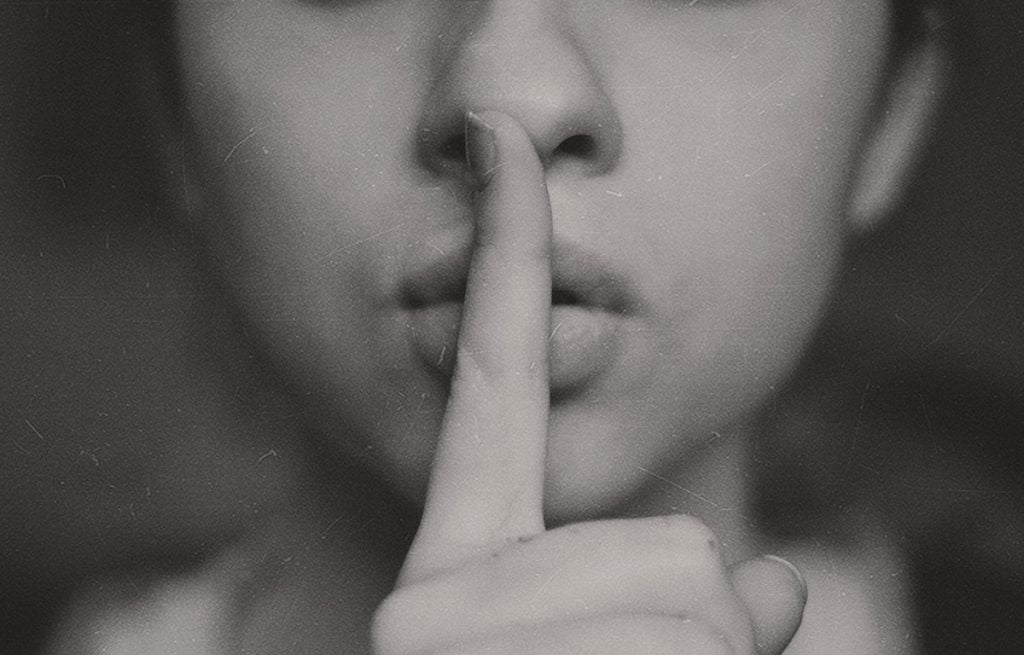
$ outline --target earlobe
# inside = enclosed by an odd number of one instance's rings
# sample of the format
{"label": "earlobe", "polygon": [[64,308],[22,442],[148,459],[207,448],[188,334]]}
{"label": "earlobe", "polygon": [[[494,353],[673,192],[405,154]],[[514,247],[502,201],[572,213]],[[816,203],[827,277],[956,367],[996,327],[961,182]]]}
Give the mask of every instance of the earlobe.
{"label": "earlobe", "polygon": [[927,138],[945,90],[949,60],[948,47],[935,11],[929,11],[926,17],[927,26],[896,56],[882,98],[882,103],[871,124],[869,136],[860,154],[856,177],[848,202],[847,221],[854,232],[867,232],[883,222],[896,208]]}

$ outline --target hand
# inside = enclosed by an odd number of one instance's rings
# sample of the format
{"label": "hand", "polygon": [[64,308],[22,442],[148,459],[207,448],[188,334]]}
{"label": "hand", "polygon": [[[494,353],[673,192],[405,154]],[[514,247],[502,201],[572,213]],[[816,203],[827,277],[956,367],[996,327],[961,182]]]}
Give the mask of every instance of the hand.
{"label": "hand", "polygon": [[550,317],[551,215],[542,165],[526,133],[512,118],[492,111],[466,121],[471,166],[481,185],[474,249],[463,312],[456,367],[421,524],[395,589],[374,615],[373,638],[377,655],[452,655],[460,653],[665,653],[699,655],[780,653],[800,623],[804,599],[802,583],[785,562],[768,558],[748,561],[730,570],[724,565],[714,535],[695,519],[683,516],[589,522],[545,531],[542,499],[549,404],[547,349]]}

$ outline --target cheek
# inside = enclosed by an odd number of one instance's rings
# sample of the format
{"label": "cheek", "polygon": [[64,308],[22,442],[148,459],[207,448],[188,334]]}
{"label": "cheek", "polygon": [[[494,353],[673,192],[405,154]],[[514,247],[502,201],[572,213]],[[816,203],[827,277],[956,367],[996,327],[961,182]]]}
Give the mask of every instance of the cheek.
{"label": "cheek", "polygon": [[744,149],[746,141],[731,150],[748,158],[744,166],[739,159],[711,162],[685,175],[685,181],[669,176],[677,185],[655,190],[649,197],[665,200],[660,211],[676,212],[666,226],[649,239],[653,277],[666,276],[655,288],[666,342],[658,372],[672,402],[681,394],[691,400],[691,419],[714,422],[735,420],[756,408],[796,363],[825,306],[840,259],[844,231],[839,219],[846,187],[820,170],[801,172],[801,166],[759,164],[764,153]]}
{"label": "cheek", "polygon": [[[858,144],[876,98],[884,64],[887,23],[883,4],[829,2],[828,12],[797,4],[799,16],[777,17],[754,37],[718,51],[699,48],[680,58],[678,43],[652,43],[646,60],[630,63],[619,72],[624,80],[642,73],[655,82],[631,87],[617,98],[633,137],[626,161],[634,187],[642,190],[634,214],[644,217],[636,238],[650,263],[647,273],[666,336],[657,381],[669,403],[683,395],[696,400],[689,412],[715,420],[741,415],[763,401],[796,362],[824,307],[840,257],[844,235],[844,205],[854,174]],[[685,68],[672,64],[681,59],[689,63]]]}
{"label": "cheek", "polygon": [[180,13],[180,32],[187,36],[181,52],[185,98],[190,114],[191,160],[203,185],[200,223],[223,273],[255,321],[289,335],[324,353],[362,341],[373,329],[354,308],[367,306],[384,294],[399,268],[409,234],[430,217],[430,206],[444,206],[443,194],[426,191],[417,199],[399,184],[397,169],[410,158],[408,133],[394,126],[414,124],[416,86],[408,81],[415,68],[381,37],[372,45],[366,42],[373,30],[360,29],[364,13],[336,21],[302,3],[257,2],[242,3],[187,3]]}
{"label": "cheek", "polygon": [[[302,35],[264,33],[262,25],[300,25],[308,16],[278,16],[292,3],[263,3],[261,16],[237,3],[188,3],[181,29],[192,34],[181,55],[186,105],[189,109],[190,162],[202,184],[195,219],[236,306],[242,311],[247,332],[259,340],[260,350],[306,402],[304,417],[333,439],[363,443],[392,416],[409,416],[433,387],[395,372],[406,356],[399,329],[384,306],[413,236],[436,216],[453,216],[453,197],[443,189],[418,189],[402,183],[401,168],[409,162],[410,133],[394,126],[415,125],[415,86],[399,78],[407,66],[391,63],[392,74],[367,85],[366,75],[376,75],[385,60],[355,38],[344,51],[323,51],[326,44],[346,43],[335,34],[331,40],[316,32],[324,26],[313,24]],[[298,38],[303,42],[285,44],[279,40]],[[380,103],[378,93],[391,101]]]}
{"label": "cheek", "polygon": [[[841,207],[859,120],[850,118],[850,107],[865,107],[871,56],[854,66],[830,58],[833,50],[792,32],[795,19],[722,50],[681,53],[677,34],[624,45],[620,52],[647,53],[636,57],[615,57],[605,76],[627,132],[627,150],[614,188],[625,190],[634,207],[620,243],[633,248],[658,312],[656,366],[638,383],[594,399],[601,409],[582,408],[554,432],[577,435],[582,424],[593,430],[587,453],[571,438],[557,441],[565,479],[584,470],[601,474],[578,484],[582,498],[620,473],[620,462],[660,457],[684,429],[731,420],[762,400],[795,359],[824,301],[839,251]],[[420,432],[434,433],[443,403],[435,386],[416,379],[395,380],[405,352],[378,304],[401,265],[407,243],[465,209],[449,192],[412,183],[407,176],[425,72],[409,52],[426,50],[403,35],[435,36],[424,13],[433,3],[352,3],[352,15],[378,7],[401,7],[421,29],[368,30],[355,20],[286,33],[266,26],[296,24],[296,17],[277,15],[305,3],[249,2],[245,3],[192,3],[181,32],[195,34],[182,56],[195,139],[195,160],[215,208],[204,227],[217,249],[221,267],[271,352],[310,396],[311,411],[324,419],[323,433],[337,432],[336,416],[351,420],[371,444],[377,434],[378,456],[393,471],[426,471],[430,448]],[[830,40],[827,25],[810,25]]]}

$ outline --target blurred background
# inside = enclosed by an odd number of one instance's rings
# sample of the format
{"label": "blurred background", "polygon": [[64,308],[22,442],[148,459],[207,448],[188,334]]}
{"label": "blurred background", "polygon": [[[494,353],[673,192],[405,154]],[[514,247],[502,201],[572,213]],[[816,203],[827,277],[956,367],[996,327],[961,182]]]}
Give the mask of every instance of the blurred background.
{"label": "blurred background", "polygon": [[[296,461],[289,410],[254,386],[253,361],[197,262],[191,234],[159,199],[132,94],[131,65],[118,1],[3,2],[0,15],[0,508],[0,644],[28,641],[66,588],[85,575],[165,554],[168,562],[198,556],[224,535],[256,523],[294,493]],[[1000,652],[976,646],[996,634],[1009,641],[1024,615],[1024,438],[1024,122],[1024,7],[1004,0],[973,0],[956,19],[961,35],[949,97],[900,218],[855,247],[832,314],[786,397],[770,410],[767,427],[780,445],[766,463],[801,464],[800,439],[826,433],[843,447],[830,468],[807,464],[807,475],[835,494],[821,503],[837,505],[854,490],[872,495],[911,535],[930,652]]]}

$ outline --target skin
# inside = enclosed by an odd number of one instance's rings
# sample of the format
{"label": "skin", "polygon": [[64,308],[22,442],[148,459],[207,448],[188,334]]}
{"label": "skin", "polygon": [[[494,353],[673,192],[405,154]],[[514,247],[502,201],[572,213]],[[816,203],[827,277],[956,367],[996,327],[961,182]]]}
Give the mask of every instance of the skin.
{"label": "skin", "polygon": [[[598,515],[639,490],[651,477],[697,452],[715,434],[752,416],[789,371],[818,320],[836,269],[845,227],[841,218],[859,142],[879,90],[888,37],[886,4],[785,0],[735,3],[613,2],[391,2],[350,3],[264,2],[182,2],[178,8],[181,65],[193,168],[209,243],[246,319],[272,359],[306,399],[307,416],[340,452],[371,467],[409,498],[422,499],[445,405],[447,382],[426,369],[413,352],[400,284],[412,264],[455,249],[467,254],[472,235],[472,197],[458,162],[445,155],[443,144],[460,133],[466,110],[498,109],[521,121],[546,161],[555,240],[592,252],[635,289],[640,309],[624,327],[616,367],[552,411],[547,476],[548,515],[558,520]],[[596,141],[597,154],[551,153],[576,133]]]}
{"label": "skin", "polygon": [[[648,636],[650,652],[780,652],[800,621],[803,586],[783,563],[759,559],[732,570],[725,564],[759,549],[758,536],[744,518],[746,426],[795,364],[828,298],[844,241],[854,229],[848,198],[880,195],[856,187],[859,179],[885,186],[864,164],[864,143],[872,153],[877,103],[886,90],[889,43],[888,4],[881,2],[766,0],[753,2],[405,1],[325,2],[179,2],[177,24],[191,199],[213,259],[246,323],[296,395],[313,430],[344,460],[359,462],[397,493],[426,506],[422,524],[397,584],[374,619],[375,652],[508,652],[511,644],[531,644],[527,652],[577,652]],[[631,290],[632,308],[616,321],[615,355],[601,373],[567,386],[546,371],[553,331],[550,288],[560,246],[590,253]],[[402,281],[440,253],[470,263],[454,377],[442,376],[417,353]],[[466,112],[478,112],[490,129],[465,131]],[[538,595],[537,571],[550,571],[544,597]],[[624,509],[653,518],[607,520]],[[557,562],[579,567],[579,575],[558,576]],[[461,606],[475,609],[465,621],[451,621]],[[684,511],[700,520],[655,515]]]}
{"label": "skin", "polygon": [[491,112],[470,119],[469,148],[492,174],[481,197],[455,373],[422,521],[395,591],[376,613],[374,628],[375,651],[381,655],[426,652],[602,652],[779,653],[798,627],[804,600],[802,585],[784,563],[765,560],[746,564],[748,575],[775,577],[768,588],[776,593],[768,604],[752,593],[752,606],[772,613],[756,630],[752,616],[734,588],[713,533],[694,519],[682,516],[588,522],[546,531],[543,511],[544,465],[549,413],[548,343],[550,306],[551,212],[546,196],[541,163],[525,131],[507,115]]}

